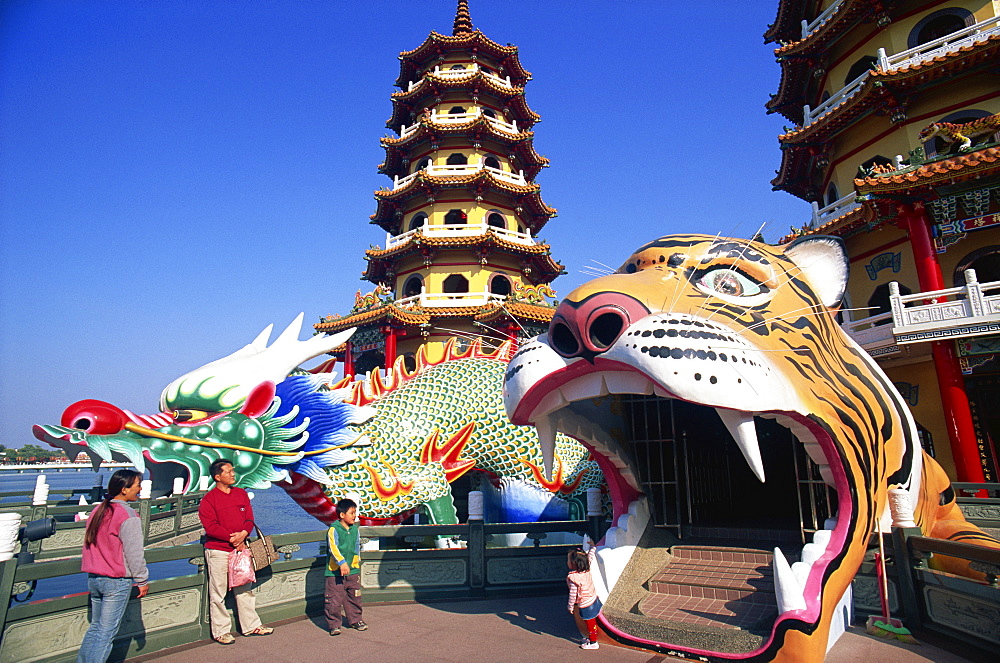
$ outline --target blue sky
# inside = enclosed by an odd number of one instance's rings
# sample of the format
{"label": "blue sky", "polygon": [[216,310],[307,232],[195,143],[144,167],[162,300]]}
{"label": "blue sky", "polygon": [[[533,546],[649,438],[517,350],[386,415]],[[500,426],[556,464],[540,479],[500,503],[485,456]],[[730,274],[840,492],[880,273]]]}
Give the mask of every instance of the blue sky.
{"label": "blue sky", "polygon": [[[32,423],[56,423],[67,404],[94,397],[140,413],[155,411],[160,390],[173,378],[245,345],[272,321],[278,332],[302,310],[307,316],[303,339],[321,315],[348,312],[356,290],[373,287],[359,279],[368,245],[384,243],[384,233],[367,222],[375,207],[372,192],[389,181],[377,173],[400,52],[417,47],[431,30],[450,34],[455,8],[454,0],[387,1],[4,0],[0,13],[0,443],[15,447],[32,441]],[[787,120],[765,114],[764,105],[779,83],[779,69],[761,36],[776,14],[777,2],[699,3],[651,1],[471,0],[472,23],[497,42],[519,45],[522,64],[534,75],[526,90],[528,105],[544,118],[535,128],[535,149],[552,163],[538,178],[544,200],[560,212],[541,233],[568,272],[552,284],[563,295],[590,277],[580,270],[593,260],[616,266],[638,245],[672,231],[749,236],[763,223],[769,241],[808,220],[808,204],[769,187],[781,159],[776,138]]]}

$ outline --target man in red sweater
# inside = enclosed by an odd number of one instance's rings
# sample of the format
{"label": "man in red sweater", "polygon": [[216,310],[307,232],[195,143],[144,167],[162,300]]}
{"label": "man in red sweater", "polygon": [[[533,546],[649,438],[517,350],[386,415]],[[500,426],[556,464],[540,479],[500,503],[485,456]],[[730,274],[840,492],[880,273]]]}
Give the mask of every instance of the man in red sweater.
{"label": "man in red sweater", "polygon": [[[209,584],[210,618],[212,637],[221,644],[228,645],[236,642],[231,630],[231,619],[224,603],[228,587],[228,567],[229,555],[232,551],[244,549],[250,532],[254,529],[253,512],[247,492],[235,486],[236,476],[231,460],[219,459],[212,463],[208,471],[215,481],[215,487],[206,494],[199,505],[199,516],[205,532],[205,558]],[[232,589],[236,603],[238,617],[243,635],[270,635],[274,629],[263,626],[255,608],[255,599],[251,582]]]}

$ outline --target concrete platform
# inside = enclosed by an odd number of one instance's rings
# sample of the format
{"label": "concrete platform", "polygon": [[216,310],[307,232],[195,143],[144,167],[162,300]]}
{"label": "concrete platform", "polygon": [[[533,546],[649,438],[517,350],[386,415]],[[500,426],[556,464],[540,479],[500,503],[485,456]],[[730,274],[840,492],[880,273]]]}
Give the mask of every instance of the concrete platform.
{"label": "concrete platform", "polygon": [[[616,663],[652,663],[674,659],[647,651],[633,650],[603,643],[598,651],[579,650],[574,620],[568,615],[564,596],[466,601],[377,605],[365,607],[364,617],[370,628],[363,633],[347,629],[338,637],[328,636],[324,619],[313,617],[274,624],[275,634],[265,637],[238,637],[235,645],[225,646],[205,641],[131,659],[135,661],[155,661],[167,663],[186,663],[197,660],[236,660],[242,663],[309,662],[329,660],[374,661],[381,663],[411,663],[415,661],[433,661],[442,663],[583,661],[588,660]],[[912,646],[868,636],[860,626],[844,635],[826,659],[834,663],[882,661],[900,663],[931,661],[938,663],[961,663],[972,660],[928,644]]]}

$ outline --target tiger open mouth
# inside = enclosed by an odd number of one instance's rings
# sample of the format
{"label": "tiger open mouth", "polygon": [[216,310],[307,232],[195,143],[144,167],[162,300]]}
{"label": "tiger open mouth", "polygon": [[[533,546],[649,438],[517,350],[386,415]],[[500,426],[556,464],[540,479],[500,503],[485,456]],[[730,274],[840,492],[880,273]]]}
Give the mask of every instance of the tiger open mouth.
{"label": "tiger open mouth", "polygon": [[[680,400],[714,409],[725,425],[753,473],[764,482],[767,472],[762,459],[754,418],[770,418],[790,431],[818,467],[825,483],[836,492],[838,518],[826,521],[827,528],[818,530],[802,550],[801,559],[790,563],[780,549],[774,549],[773,576],[778,616],[760,649],[742,654],[724,653],[726,659],[770,658],[788,629],[810,632],[821,618],[823,585],[830,571],[838,566],[848,546],[856,505],[854,488],[831,435],[816,420],[800,413],[801,404],[795,394],[776,383],[772,368],[730,333],[721,343],[718,336],[728,334],[723,326],[695,316],[653,314],[635,323],[608,350],[592,358],[566,358],[550,346],[551,332],[523,346],[511,362],[504,386],[505,403],[513,423],[535,425],[547,464],[551,462],[556,431],[575,437],[589,446],[603,469],[613,499],[615,523],[629,522],[630,533],[614,527],[605,539],[601,568],[603,585],[611,592],[646,524],[637,514],[649,513],[642,504],[638,467],[598,409],[610,406],[609,396],[633,394]],[[721,654],[631,636],[606,623],[606,628],[626,641],[666,651],[686,651],[695,656]],[[709,385],[716,398],[692,399],[700,384]],[[684,333],[685,349],[678,354],[668,341]],[[721,406],[719,402],[748,404],[752,410]],[[656,371],[648,370],[649,363],[658,366]],[[665,362],[671,370],[661,370]]]}

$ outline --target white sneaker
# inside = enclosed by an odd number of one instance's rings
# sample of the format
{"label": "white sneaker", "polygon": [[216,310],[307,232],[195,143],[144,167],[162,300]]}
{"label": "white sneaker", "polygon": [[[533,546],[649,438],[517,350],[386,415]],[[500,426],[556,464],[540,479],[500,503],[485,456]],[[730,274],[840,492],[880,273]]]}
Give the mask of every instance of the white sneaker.
{"label": "white sneaker", "polygon": [[599,649],[599,642],[592,642],[588,640],[588,641],[580,645],[580,649],[593,650]]}

